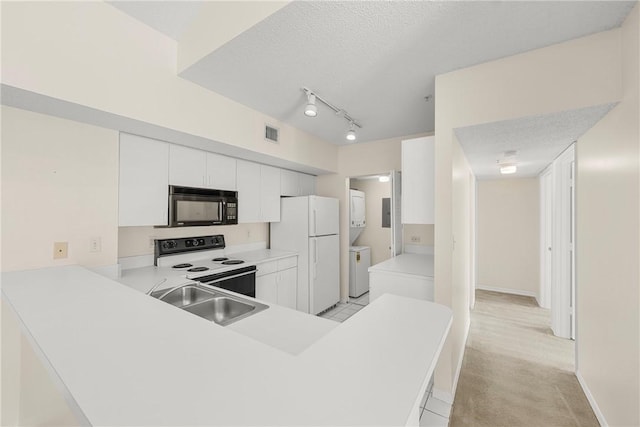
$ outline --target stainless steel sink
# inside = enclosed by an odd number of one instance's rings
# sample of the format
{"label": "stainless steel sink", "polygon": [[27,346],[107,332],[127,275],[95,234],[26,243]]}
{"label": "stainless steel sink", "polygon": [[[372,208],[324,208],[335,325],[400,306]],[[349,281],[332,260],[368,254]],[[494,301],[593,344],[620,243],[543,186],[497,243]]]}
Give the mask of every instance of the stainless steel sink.
{"label": "stainless steel sink", "polygon": [[167,289],[155,291],[151,294],[152,297],[160,299],[165,302],[178,307],[182,307],[208,300],[215,297],[215,293],[201,288],[194,285],[185,285],[168,291]]}
{"label": "stainless steel sink", "polygon": [[264,310],[269,306],[250,299],[241,297],[210,287],[205,288],[201,286],[188,284],[168,291],[167,289],[153,292],[151,296],[173,305],[191,313],[224,326],[245,318]]}

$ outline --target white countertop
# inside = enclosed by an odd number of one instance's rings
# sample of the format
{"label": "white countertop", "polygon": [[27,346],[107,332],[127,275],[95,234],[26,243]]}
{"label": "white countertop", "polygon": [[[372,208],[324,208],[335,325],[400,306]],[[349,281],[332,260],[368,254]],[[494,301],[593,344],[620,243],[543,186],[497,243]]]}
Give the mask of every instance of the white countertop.
{"label": "white countertop", "polygon": [[[425,389],[451,323],[451,309],[433,303],[385,294],[345,322],[334,327],[300,353],[284,351],[176,308],[80,267],[68,266],[2,274],[3,297],[15,310],[26,330],[37,344],[44,359],[63,382],[72,400],[93,425],[138,425],[402,425],[408,422]],[[295,322],[295,316],[284,309],[274,317]],[[248,320],[258,322],[260,313],[236,323],[250,329]]]}
{"label": "white countertop", "polygon": [[369,267],[369,272],[386,272],[413,275],[432,278],[434,275],[434,256],[432,255],[405,253]]}

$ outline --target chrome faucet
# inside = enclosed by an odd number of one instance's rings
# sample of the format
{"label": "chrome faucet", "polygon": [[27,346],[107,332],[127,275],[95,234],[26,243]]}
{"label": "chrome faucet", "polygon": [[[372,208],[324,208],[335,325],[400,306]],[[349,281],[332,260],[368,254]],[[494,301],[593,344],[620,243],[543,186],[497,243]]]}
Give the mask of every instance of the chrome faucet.
{"label": "chrome faucet", "polygon": [[165,278],[157,283],[145,293],[148,295],[152,295],[150,294],[157,289],[160,285],[167,281],[167,279]]}

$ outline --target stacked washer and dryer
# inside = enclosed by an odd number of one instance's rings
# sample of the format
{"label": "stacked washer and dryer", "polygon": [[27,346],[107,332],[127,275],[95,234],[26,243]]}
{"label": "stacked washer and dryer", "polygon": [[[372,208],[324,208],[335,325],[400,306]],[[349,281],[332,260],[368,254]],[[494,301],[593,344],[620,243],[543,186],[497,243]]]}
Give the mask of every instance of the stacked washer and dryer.
{"label": "stacked washer and dryer", "polygon": [[[366,246],[350,246],[349,253],[349,296],[355,298],[359,297],[369,291],[369,276],[368,269],[371,263],[370,247]],[[365,208],[365,193],[361,191],[350,189],[350,245],[352,245],[364,229],[366,225]]]}

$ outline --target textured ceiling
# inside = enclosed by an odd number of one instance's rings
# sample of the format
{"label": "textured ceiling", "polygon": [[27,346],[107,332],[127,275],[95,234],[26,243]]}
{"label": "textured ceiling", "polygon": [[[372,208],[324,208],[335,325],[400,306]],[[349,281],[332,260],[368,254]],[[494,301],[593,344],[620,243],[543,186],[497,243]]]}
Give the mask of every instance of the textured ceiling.
{"label": "textured ceiling", "polygon": [[[536,176],[572,143],[580,137],[606,114],[615,104],[597,106],[545,115],[522,118],[455,129],[455,133],[462,147],[474,173],[478,179],[521,178]],[[517,173],[511,175],[500,175],[497,163],[505,151],[516,150]]]}
{"label": "textured ceiling", "polygon": [[307,118],[302,112],[306,98],[299,88],[307,86],[335,105],[344,109],[364,126],[358,132],[358,142],[434,131],[434,100],[426,102],[424,96],[434,93],[435,75],[620,26],[635,2],[591,1],[528,2],[524,1],[477,2],[435,1],[294,1],[216,50],[181,75],[186,78],[223,95],[336,144],[346,144],[347,122],[320,104],[317,118]]}

